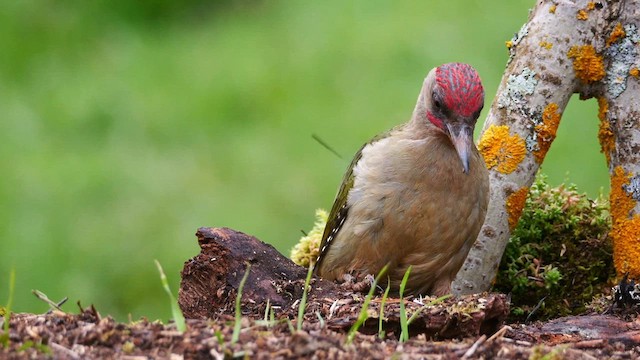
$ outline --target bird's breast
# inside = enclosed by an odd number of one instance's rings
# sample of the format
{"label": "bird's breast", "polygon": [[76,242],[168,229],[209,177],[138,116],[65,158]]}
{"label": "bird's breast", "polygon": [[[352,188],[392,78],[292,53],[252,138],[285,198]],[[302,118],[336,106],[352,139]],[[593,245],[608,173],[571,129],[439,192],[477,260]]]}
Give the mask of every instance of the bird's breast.
{"label": "bird's breast", "polygon": [[445,136],[422,139],[383,139],[363,149],[361,160],[354,166],[355,183],[348,195],[349,217],[340,235],[340,241],[354,259],[349,270],[378,269],[387,263],[398,264],[409,262],[422,264],[422,269],[428,271],[445,268],[453,256],[469,245],[464,244],[475,238],[484,219],[488,197],[488,173],[480,156],[474,148],[469,174],[462,172],[456,151]]}

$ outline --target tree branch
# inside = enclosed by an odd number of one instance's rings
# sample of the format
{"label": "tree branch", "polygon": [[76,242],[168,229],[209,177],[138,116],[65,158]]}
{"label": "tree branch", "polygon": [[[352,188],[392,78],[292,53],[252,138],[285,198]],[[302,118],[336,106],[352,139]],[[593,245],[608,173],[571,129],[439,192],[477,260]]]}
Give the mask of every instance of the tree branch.
{"label": "tree branch", "polygon": [[614,225],[613,232],[617,272],[633,271],[640,276],[639,258],[640,218],[627,218],[639,211],[640,181],[637,175],[640,168],[638,116],[637,101],[640,97],[637,76],[637,32],[640,10],[639,1],[549,1],[539,0],[531,13],[529,20],[507,45],[510,55],[503,78],[484,125],[482,135],[478,146],[490,170],[491,196],[487,216],[479,237],[452,285],[453,293],[466,294],[488,290],[494,278],[511,232],[520,217],[529,188],[554,139],[561,116],[572,94],[579,93],[582,99],[597,97],[601,106],[600,117],[602,122],[599,137],[609,164],[612,179],[611,202]]}

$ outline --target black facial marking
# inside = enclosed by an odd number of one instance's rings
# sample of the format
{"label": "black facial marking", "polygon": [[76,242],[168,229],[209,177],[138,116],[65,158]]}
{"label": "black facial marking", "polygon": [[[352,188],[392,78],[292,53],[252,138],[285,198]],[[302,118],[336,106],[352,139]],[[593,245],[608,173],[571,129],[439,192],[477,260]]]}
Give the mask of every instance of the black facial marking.
{"label": "black facial marking", "polygon": [[432,92],[432,96],[433,112],[438,118],[443,119],[448,118],[450,112],[448,108],[444,104],[442,91],[436,86]]}

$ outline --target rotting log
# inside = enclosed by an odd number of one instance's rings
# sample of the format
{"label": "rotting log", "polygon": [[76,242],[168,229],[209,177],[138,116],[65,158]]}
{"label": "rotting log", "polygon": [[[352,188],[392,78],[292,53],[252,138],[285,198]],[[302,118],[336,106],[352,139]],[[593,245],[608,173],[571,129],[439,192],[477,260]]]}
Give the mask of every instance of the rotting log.
{"label": "rotting log", "polygon": [[636,321],[629,322],[612,315],[593,314],[591,315],[562,317],[545,323],[538,323],[523,327],[516,331],[512,329],[507,335],[512,338],[533,343],[542,343],[552,346],[563,344],[570,344],[575,348],[599,348],[606,344],[626,348],[632,348],[640,345],[640,324]]}
{"label": "rotting log", "polygon": [[[222,314],[233,314],[237,292],[241,280],[247,269],[247,263],[252,265],[242,293],[243,307],[245,311],[264,309],[268,300],[273,307],[284,309],[289,308],[302,297],[307,270],[295,264],[277,251],[274,247],[246,234],[227,228],[210,228],[202,227],[197,230],[196,234],[200,248],[200,254],[186,262],[181,273],[181,283],[179,293],[179,304],[186,318],[213,318]],[[315,292],[319,293],[336,288],[334,284],[320,280],[315,286]]]}
{"label": "rotting log", "polygon": [[[201,253],[186,262],[182,271],[178,302],[186,318],[198,319],[219,318],[234,314],[236,297],[241,280],[247,269],[247,264],[251,264],[249,275],[242,291],[242,315],[255,319],[263,319],[267,302],[272,306],[277,318],[288,317],[292,320],[297,314],[299,302],[302,297],[307,269],[296,265],[272,246],[246,234],[227,228],[203,228],[196,232]],[[453,298],[428,306],[423,306],[434,299],[424,298],[421,304],[410,298],[400,299],[389,297],[384,306],[384,328],[387,334],[399,335],[400,323],[400,301],[404,301],[409,315],[421,311],[410,327],[410,335],[423,334],[429,338],[451,338],[491,334],[499,329],[508,315],[509,305],[507,297],[502,294],[489,294],[485,293]],[[305,322],[318,322],[319,314],[327,326],[335,330],[348,330],[356,320],[361,309],[366,294],[354,290],[355,286],[349,287],[313,277],[310,288],[308,303],[305,315]],[[381,302],[380,296],[372,298],[368,311],[369,318],[360,330],[365,333],[377,333]]]}

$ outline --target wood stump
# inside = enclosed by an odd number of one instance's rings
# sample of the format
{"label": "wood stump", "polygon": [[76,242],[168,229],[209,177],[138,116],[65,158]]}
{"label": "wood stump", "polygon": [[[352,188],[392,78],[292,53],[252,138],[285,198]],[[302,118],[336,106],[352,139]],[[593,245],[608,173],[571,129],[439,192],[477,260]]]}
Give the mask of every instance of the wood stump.
{"label": "wood stump", "polygon": [[[243,315],[253,319],[263,319],[268,301],[278,318],[296,318],[308,270],[295,264],[272,246],[244,233],[227,228],[208,228],[202,227],[196,233],[201,251],[197,256],[185,262],[179,293],[179,304],[186,318],[200,319],[228,317],[234,314],[236,297],[241,280],[247,269],[247,264],[251,264],[249,275],[242,292],[241,307]],[[384,305],[384,327],[387,334],[399,334],[400,322],[400,301],[404,301],[409,316],[419,310],[419,315],[410,327],[411,334],[423,334],[431,338],[450,338],[495,333],[504,322],[510,308],[506,295],[485,293],[453,298],[427,306],[433,298],[424,298],[421,303],[414,298],[399,299],[390,296]],[[338,284],[315,277],[311,280],[304,322],[320,322],[319,317],[330,328],[337,330],[348,330],[358,317],[366,294],[348,286]],[[366,333],[374,333],[378,331],[381,297],[375,295],[368,308],[368,319],[359,331]]]}

